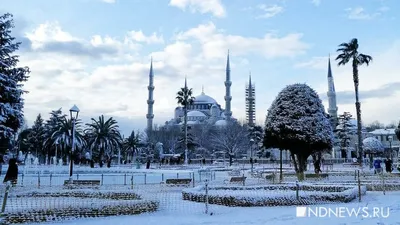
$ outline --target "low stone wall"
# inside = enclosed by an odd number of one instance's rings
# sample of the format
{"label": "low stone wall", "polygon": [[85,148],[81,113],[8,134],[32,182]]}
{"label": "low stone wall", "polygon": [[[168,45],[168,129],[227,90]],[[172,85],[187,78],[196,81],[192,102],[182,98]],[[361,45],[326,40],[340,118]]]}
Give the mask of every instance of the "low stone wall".
{"label": "low stone wall", "polygon": [[[292,185],[269,185],[267,186],[243,187],[244,186],[230,187],[210,187],[209,190],[227,190],[223,195],[208,194],[208,202],[211,204],[215,204],[234,207],[268,206],[278,206],[301,205],[309,205],[323,203],[331,203],[338,202],[347,203],[358,197],[358,186],[345,186],[301,185],[299,190],[300,194],[298,199],[296,196],[296,186]],[[205,187],[203,186],[199,186],[195,188],[182,190],[182,196],[183,200],[186,200],[198,202],[206,202]],[[241,191],[245,190],[251,192],[259,194],[260,195],[248,196],[243,196],[233,195],[234,191]],[[268,191],[276,191],[276,196],[267,195],[263,196],[262,193],[272,193]],[[363,196],[366,192],[366,186],[361,186],[361,193]],[[279,191],[294,191],[288,195],[279,193]],[[301,193],[309,192],[306,196],[301,196]],[[315,193],[317,191],[326,193]]]}

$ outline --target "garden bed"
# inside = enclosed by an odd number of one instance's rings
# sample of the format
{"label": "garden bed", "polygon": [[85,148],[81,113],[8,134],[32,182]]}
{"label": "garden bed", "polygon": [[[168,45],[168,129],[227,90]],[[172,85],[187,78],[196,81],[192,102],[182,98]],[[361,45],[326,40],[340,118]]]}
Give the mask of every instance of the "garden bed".
{"label": "garden bed", "polygon": [[70,197],[79,198],[97,198],[101,199],[124,200],[139,200],[141,199],[140,195],[137,194],[131,191],[115,192],[105,191],[101,191],[95,190],[97,191],[90,190],[84,191],[86,190],[70,190],[66,191],[59,191],[55,192],[47,191],[37,191],[21,193],[16,194],[12,197],[20,198],[33,197],[41,198],[39,197],[62,197],[66,198]]}
{"label": "garden bed", "polygon": [[153,201],[145,201],[141,200],[137,201],[129,201],[120,201],[111,203],[107,201],[89,205],[79,205],[79,206],[64,204],[60,204],[55,208],[50,209],[45,207],[41,208],[36,207],[28,209],[22,209],[17,211],[3,213],[2,224],[31,223],[39,222],[58,221],[78,218],[101,217],[123,215],[132,215],[156,211],[158,208],[158,203]]}
{"label": "garden bed", "polygon": [[[372,180],[370,181],[361,181],[361,185],[366,187],[366,190],[369,191],[384,191],[382,190],[389,191],[400,191],[400,182],[392,181],[385,181],[385,182],[384,186],[382,180],[378,180],[374,181]],[[358,185],[356,181],[340,181],[339,183],[337,182],[336,182],[332,184],[345,185]],[[325,184],[313,184],[316,185],[327,185]]]}
{"label": "garden bed", "polygon": [[[233,187],[219,186],[209,187],[208,194],[208,201],[210,204],[214,204],[237,207],[264,206],[277,206],[300,205],[307,205],[323,203],[349,202],[355,199],[358,195],[358,187],[346,185],[339,186],[321,185],[300,185],[297,198],[296,191],[296,185],[269,185],[265,186],[257,186],[249,187],[237,186]],[[204,186],[199,186],[197,187],[183,190],[182,193],[183,200],[186,200],[198,202],[205,202],[206,197]],[[361,194],[366,194],[366,187],[362,186],[361,189]]]}
{"label": "garden bed", "polygon": [[1,222],[4,224],[43,222],[50,221],[58,221],[76,218],[99,217],[123,215],[133,215],[148,212],[156,211],[160,204],[156,201],[141,200],[141,196],[130,190],[118,191],[94,190],[86,189],[88,190],[55,190],[53,191],[47,190],[27,191],[15,193],[10,193],[7,203],[5,213],[3,213]]}

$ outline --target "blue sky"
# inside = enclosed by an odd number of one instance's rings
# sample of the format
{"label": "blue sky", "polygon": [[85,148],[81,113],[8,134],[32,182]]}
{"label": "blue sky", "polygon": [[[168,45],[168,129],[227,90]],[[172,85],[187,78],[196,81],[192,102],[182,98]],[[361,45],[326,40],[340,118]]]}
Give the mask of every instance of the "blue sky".
{"label": "blue sky", "polygon": [[[176,106],[175,95],[187,74],[189,84],[197,95],[204,84],[206,94],[213,97],[223,106],[226,51],[230,49],[232,64],[232,108],[234,116],[239,119],[244,119],[244,88],[250,71],[256,84],[257,110],[257,121],[262,124],[268,108],[280,90],[286,85],[299,82],[308,84],[318,91],[326,107],[327,63],[329,53],[334,58],[337,45],[355,37],[360,40],[360,51],[375,57],[371,67],[360,69],[360,83],[363,117],[365,123],[377,120],[386,123],[397,121],[400,110],[392,108],[400,103],[396,91],[400,85],[400,67],[397,63],[400,59],[400,43],[397,14],[400,10],[400,2],[393,0],[267,0],[263,1],[247,0],[39,0],[32,1],[16,0],[0,0],[0,11],[14,14],[16,28],[14,34],[24,43],[20,51],[22,65],[31,67],[32,72],[26,88],[30,93],[26,95],[26,116],[30,124],[39,112],[46,118],[50,110],[60,108],[67,110],[74,104],[78,105],[85,121],[103,114],[116,117],[126,135],[133,129],[144,129],[145,123],[149,59],[153,55],[155,71],[155,122],[161,124],[173,116],[173,110]],[[353,86],[350,65],[339,69],[334,63],[333,72],[338,98],[339,112],[348,111],[354,114]]]}

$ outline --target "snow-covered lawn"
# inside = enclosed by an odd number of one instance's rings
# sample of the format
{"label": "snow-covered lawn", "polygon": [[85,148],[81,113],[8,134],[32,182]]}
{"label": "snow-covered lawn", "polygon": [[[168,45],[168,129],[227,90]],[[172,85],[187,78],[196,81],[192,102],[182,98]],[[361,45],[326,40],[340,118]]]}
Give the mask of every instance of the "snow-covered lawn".
{"label": "snow-covered lawn", "polygon": [[303,218],[296,218],[296,207],[230,207],[210,205],[209,211],[214,215],[208,215],[204,214],[205,207],[204,203],[196,203],[178,200],[180,195],[176,194],[176,200],[168,202],[171,205],[170,210],[163,210],[158,212],[132,216],[125,216],[90,219],[84,219],[52,223],[47,223],[47,225],[94,225],[107,225],[111,224],[116,225],[128,225],[132,224],[149,225],[157,224],[168,225],[267,225],[271,224],[276,225],[318,225],[322,224],[331,225],[396,225],[400,224],[400,192],[388,192],[385,196],[380,192],[369,192],[363,199],[361,203],[357,201],[352,203],[320,205],[331,208],[340,207],[347,207],[350,209],[357,209],[360,207],[367,207],[372,211],[373,207],[383,207],[386,215],[386,206],[390,209],[388,218],[383,218],[373,217],[363,218],[361,215],[341,218],[319,218],[315,217]]}

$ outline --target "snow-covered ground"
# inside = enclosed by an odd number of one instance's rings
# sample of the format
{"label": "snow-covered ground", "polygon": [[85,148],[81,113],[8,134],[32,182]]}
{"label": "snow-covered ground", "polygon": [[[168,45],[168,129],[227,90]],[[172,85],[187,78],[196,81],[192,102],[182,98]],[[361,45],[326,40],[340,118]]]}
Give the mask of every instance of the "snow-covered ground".
{"label": "snow-covered ground", "polygon": [[[320,205],[333,209],[337,207],[346,207],[356,209],[360,207],[368,207],[371,212],[373,207],[389,207],[390,213],[389,218],[382,218],[355,216],[347,216],[343,218],[296,218],[296,207],[228,207],[216,205],[209,205],[209,210],[213,215],[205,215],[205,204],[182,200],[181,188],[164,190],[159,182],[169,178],[190,178],[195,175],[196,185],[203,182],[211,174],[206,172],[201,175],[198,171],[208,169],[221,169],[214,166],[203,167],[193,165],[189,167],[181,166],[165,166],[161,168],[145,169],[136,169],[131,166],[126,166],[107,168],[91,168],[83,166],[74,168],[74,176],[78,175],[80,179],[103,179],[105,184],[102,189],[112,190],[129,189],[131,182],[131,177],[134,176],[134,192],[143,195],[144,199],[157,199],[160,203],[160,208],[158,212],[132,216],[124,216],[103,218],[79,219],[48,224],[82,225],[135,224],[145,225],[149,224],[176,225],[191,224],[207,225],[242,224],[272,224],[276,225],[291,224],[326,224],[330,225],[337,224],[343,225],[358,224],[378,224],[383,225],[400,224],[400,192],[386,192],[386,196],[381,192],[369,192],[363,197],[361,204],[356,201],[351,203]],[[20,172],[24,174],[24,187],[18,187],[25,190],[36,190],[38,182],[38,171],[40,175],[41,190],[45,189],[54,190],[60,187],[64,180],[68,179],[68,166],[55,167],[51,166],[38,166],[25,169],[21,165]],[[329,177],[330,186],[337,181],[355,180],[354,172],[356,168],[347,168],[340,165],[334,165],[335,172],[329,172],[334,177]],[[34,207],[35,199],[13,199],[8,202],[18,209],[23,205],[27,207]],[[217,184],[222,184],[230,178],[227,171],[217,171],[214,175],[216,180],[211,181]],[[249,170],[240,172],[248,177],[246,181],[246,186],[263,183],[269,183],[263,179],[251,178]],[[276,167],[258,165],[255,169],[268,172],[277,171]],[[55,207],[58,203],[51,197],[47,202],[43,197],[41,205],[54,201],[49,207]],[[285,177],[285,181],[293,181],[297,179],[293,175],[291,178]],[[249,165],[241,166],[232,168],[242,169],[251,167]],[[374,174],[368,169],[364,169],[363,173]],[[50,174],[52,174],[52,187],[47,187],[50,183]],[[257,192],[247,192],[243,194],[257,195]],[[352,172],[346,175],[340,174],[346,171]],[[379,177],[371,177],[379,182]],[[3,168],[3,174],[2,179],[7,168]],[[79,199],[69,200],[76,203]],[[18,181],[19,186],[21,182],[21,176]],[[288,171],[293,173],[293,167]],[[28,200],[33,203],[26,204]],[[1,190],[3,193],[4,184]],[[362,179],[367,180],[366,176]],[[399,178],[390,178],[400,180]],[[144,185],[146,179],[147,185]],[[281,194],[285,192],[280,190]]]}
{"label": "snow-covered ground", "polygon": [[[213,205],[209,205],[209,211],[214,215],[205,215],[205,203],[196,203],[180,200],[179,199],[181,195],[177,192],[175,200],[169,202],[170,205],[169,210],[162,210],[158,212],[132,216],[124,216],[103,218],[85,219],[74,220],[54,223],[47,223],[47,225],[94,225],[107,225],[111,224],[116,225],[128,225],[132,224],[149,225],[157,224],[168,225],[267,225],[271,224],[276,225],[318,225],[322,224],[331,225],[396,225],[400,224],[400,192],[388,192],[385,196],[380,192],[369,192],[363,199],[361,203],[357,201],[352,203],[320,205],[319,206],[333,209],[336,207],[346,207],[350,210],[353,209],[357,210],[360,207],[368,207],[371,216],[373,207],[382,207],[383,214],[379,213],[379,217],[372,217],[362,218],[363,215],[355,216],[349,216],[345,213],[343,218],[328,217],[322,218],[316,217],[296,218],[296,207],[292,206],[288,207],[229,207]],[[388,206],[390,215],[386,218],[380,218],[386,216]]]}

